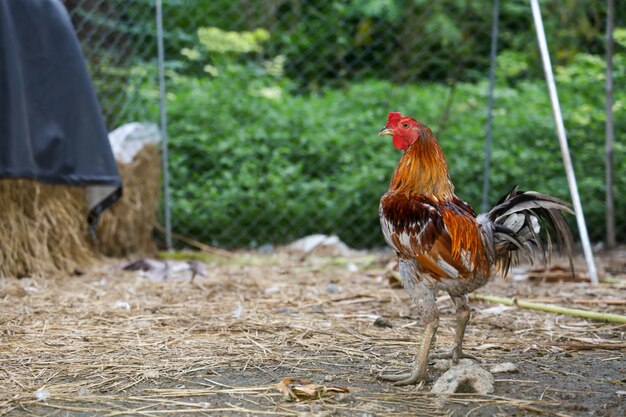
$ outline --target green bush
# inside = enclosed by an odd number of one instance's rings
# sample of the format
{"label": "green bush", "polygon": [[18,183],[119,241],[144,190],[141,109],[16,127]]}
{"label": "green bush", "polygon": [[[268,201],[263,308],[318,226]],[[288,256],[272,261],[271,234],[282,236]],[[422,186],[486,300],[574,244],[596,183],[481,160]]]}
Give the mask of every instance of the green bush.
{"label": "green bush", "polygon": [[[191,41],[198,25],[211,26],[226,30],[250,31],[259,27],[268,29],[273,35],[266,49],[268,54],[285,54],[287,74],[302,91],[316,90],[330,84],[344,85],[346,81],[362,80],[368,78],[390,78],[396,82],[463,80],[478,81],[488,72],[492,9],[492,1],[450,0],[328,0],[306,1],[248,0],[164,0],[167,57],[175,55]],[[580,50],[603,54],[606,2],[592,0],[542,1],[543,17],[555,63],[569,63]],[[541,76],[531,11],[527,0],[500,1],[499,48],[517,50],[525,62],[533,63],[526,70],[535,76]],[[626,2],[616,2],[616,17],[621,25],[626,14]]]}
{"label": "green bush", "polygon": [[[172,214],[176,231],[217,245],[242,246],[285,242],[308,233],[336,233],[349,244],[358,247],[382,246],[377,213],[378,199],[385,190],[399,155],[388,140],[377,136],[378,130],[385,124],[387,111],[398,111],[415,116],[432,127],[436,133],[443,130],[440,140],[448,159],[457,193],[477,208],[481,202],[487,82],[457,85],[446,126],[440,126],[441,112],[448,100],[449,88],[437,84],[401,85],[375,80],[352,84],[341,90],[328,89],[313,95],[291,95],[276,79],[249,67],[231,65],[216,77],[192,78],[173,74],[169,84],[168,106],[171,144]],[[512,87],[504,79],[497,87],[490,199],[492,203],[515,184],[568,199],[567,184],[545,85],[542,81],[520,82]],[[563,70],[558,73],[561,99],[580,188],[592,238],[601,239],[603,235],[604,196],[602,80],[581,79],[585,71],[570,73]],[[626,131],[624,112],[625,92],[616,90],[615,118],[618,132]],[[616,163],[617,189],[625,189],[626,166]],[[618,194],[618,223],[626,222],[623,194]],[[626,149],[618,143],[615,150],[615,161],[623,161]]]}
{"label": "green bush", "polygon": [[[383,245],[378,223],[378,199],[385,191],[399,155],[388,139],[376,136],[390,110],[414,116],[432,127],[446,153],[458,195],[478,209],[482,190],[487,93],[487,82],[459,83],[451,87],[438,83],[399,84],[373,79],[352,83],[341,89],[326,88],[307,94],[295,94],[290,80],[284,74],[284,57],[247,59],[249,54],[261,52],[270,35],[265,31],[225,32],[215,28],[200,28],[196,42],[181,51],[180,61],[170,64],[167,94],[170,143],[172,218],[177,232],[220,246],[254,246],[266,243],[284,243],[310,233],[335,233],[353,247],[367,247]],[[545,83],[541,80],[519,80],[519,73],[526,70],[521,56],[505,51],[500,56],[499,78],[496,93],[490,200],[494,202],[515,185],[568,199],[568,189]],[[575,166],[592,239],[601,239],[604,234],[604,163],[603,60],[596,55],[578,54],[567,67],[558,68],[557,80]],[[615,118],[617,134],[626,131],[626,92],[616,88]],[[615,85],[626,82],[624,55],[619,52],[615,58]],[[626,166],[616,163],[616,189],[624,189]],[[626,222],[625,197],[618,193],[618,225]],[[623,160],[626,149],[618,142],[615,149],[615,161]],[[154,94],[148,88],[142,94]]]}
{"label": "green bush", "polygon": [[[488,67],[491,2],[380,0],[297,2],[259,2],[268,7],[250,7],[250,0],[165,0],[164,5],[168,75],[167,94],[171,160],[172,218],[177,232],[218,245],[243,246],[286,242],[311,232],[336,233],[354,247],[382,246],[376,207],[400,155],[387,139],[376,136],[390,110],[415,116],[432,127],[446,152],[457,193],[478,209],[482,189],[487,93],[485,74]],[[490,199],[492,203],[514,185],[568,198],[567,184],[540,65],[527,1],[502,2]],[[565,66],[558,68],[558,86],[575,167],[592,238],[598,240],[604,236],[604,183],[603,40],[605,5],[589,0],[545,3],[544,16],[554,61]],[[124,25],[111,18],[105,8],[127,4],[117,0],[83,16],[78,4],[70,8],[78,22],[88,19],[102,32],[123,40],[86,50],[95,71],[95,81],[111,129],[124,121],[151,118],[158,114],[155,64],[154,19],[151,0],[137,0],[125,12]],[[618,139],[626,133],[626,117],[625,66],[626,29],[618,28],[614,34],[617,41],[615,122]],[[615,147],[617,191],[625,189],[624,144],[618,140]],[[127,52],[128,41],[141,34],[141,64]],[[618,225],[626,223],[625,196],[617,192]],[[626,3],[619,3],[616,17],[623,16]],[[215,26],[196,30],[198,24]],[[583,49],[595,55],[577,53]]]}

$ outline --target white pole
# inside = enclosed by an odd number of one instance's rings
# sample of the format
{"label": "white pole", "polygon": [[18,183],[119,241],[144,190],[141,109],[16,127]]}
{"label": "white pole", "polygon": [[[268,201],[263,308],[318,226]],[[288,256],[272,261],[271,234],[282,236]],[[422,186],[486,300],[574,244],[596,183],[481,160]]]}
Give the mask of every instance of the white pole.
{"label": "white pole", "polygon": [[539,46],[542,58],[545,75],[550,97],[564,164],[566,172],[571,196],[576,216],[580,236],[583,248],[590,279],[593,284],[598,284],[598,278],[585,221],[582,207],[577,187],[577,184],[568,146],[567,139],[555,83],[540,9],[538,0],[530,0],[537,36]]}

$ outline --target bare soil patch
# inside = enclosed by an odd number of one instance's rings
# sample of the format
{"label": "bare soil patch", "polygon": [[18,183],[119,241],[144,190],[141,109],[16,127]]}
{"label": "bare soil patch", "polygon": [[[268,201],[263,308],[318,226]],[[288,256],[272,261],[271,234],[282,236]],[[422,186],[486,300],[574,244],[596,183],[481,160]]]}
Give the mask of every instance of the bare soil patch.
{"label": "bare soil patch", "polygon": [[[121,261],[109,262],[81,277],[5,279],[0,282],[0,415],[104,415],[291,415],[388,416],[492,415],[623,416],[626,412],[626,325],[602,322],[475,301],[465,343],[468,352],[480,357],[480,366],[488,370],[498,363],[513,362],[520,372],[497,375],[494,395],[457,394],[444,400],[429,393],[432,383],[413,387],[396,387],[375,378],[382,370],[406,369],[421,340],[421,328],[415,319],[412,305],[402,289],[391,288],[385,267],[391,255],[366,253],[348,258],[319,257],[302,260],[286,254],[241,254],[229,259],[216,259],[208,264],[206,277],[196,276],[192,283],[190,271],[172,272],[167,280],[152,279],[142,272],[121,270]],[[601,256],[600,263],[613,279],[596,287],[580,282],[558,282],[495,280],[478,292],[598,311],[626,314],[626,264],[623,252],[617,251]],[[349,388],[350,392],[304,401],[286,401],[276,386],[285,378],[299,378],[323,385]],[[449,349],[454,331],[453,304],[442,295],[438,302],[442,314],[436,349]],[[436,379],[443,372],[432,365],[431,376]]]}

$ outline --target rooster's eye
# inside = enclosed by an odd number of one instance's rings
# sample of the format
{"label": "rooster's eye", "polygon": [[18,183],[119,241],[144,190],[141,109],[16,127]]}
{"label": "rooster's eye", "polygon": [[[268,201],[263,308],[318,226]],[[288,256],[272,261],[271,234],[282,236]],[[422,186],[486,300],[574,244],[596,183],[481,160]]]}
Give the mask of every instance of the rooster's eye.
{"label": "rooster's eye", "polygon": [[402,128],[407,129],[409,126],[409,124],[407,123],[403,123],[402,126]]}

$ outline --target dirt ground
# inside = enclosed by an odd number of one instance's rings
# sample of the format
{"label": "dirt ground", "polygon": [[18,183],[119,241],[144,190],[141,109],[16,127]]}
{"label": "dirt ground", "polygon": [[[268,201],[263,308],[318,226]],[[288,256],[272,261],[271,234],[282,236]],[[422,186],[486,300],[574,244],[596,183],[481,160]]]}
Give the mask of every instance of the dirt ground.
{"label": "dirt ground", "polygon": [[[141,271],[123,271],[121,260],[103,263],[84,275],[58,279],[46,278],[4,279],[0,281],[0,415],[119,416],[203,415],[422,416],[513,416],[536,415],[577,416],[626,416],[626,326],[478,301],[472,301],[472,317],[465,339],[466,351],[480,358],[480,366],[488,371],[495,363],[512,362],[518,367],[518,373],[495,374],[495,393],[488,395],[458,394],[445,398],[430,393],[431,384],[399,388],[376,378],[381,371],[406,369],[421,341],[421,328],[416,321],[412,305],[402,289],[391,286],[387,267],[390,253],[361,253],[345,258],[319,257],[301,258],[284,254],[239,254],[229,258],[209,257],[205,276],[197,276],[191,282],[191,271],[171,269],[167,279]],[[581,282],[546,282],[540,279],[495,280],[477,292],[603,312],[626,314],[626,257],[623,249],[599,257],[600,270],[612,279],[595,287]],[[285,399],[277,384],[285,378],[300,378],[323,386],[348,388],[350,392],[299,401]],[[442,295],[438,302],[442,317],[435,349],[449,349],[455,327],[451,299]],[[434,380],[445,371],[434,361],[429,370]]]}

